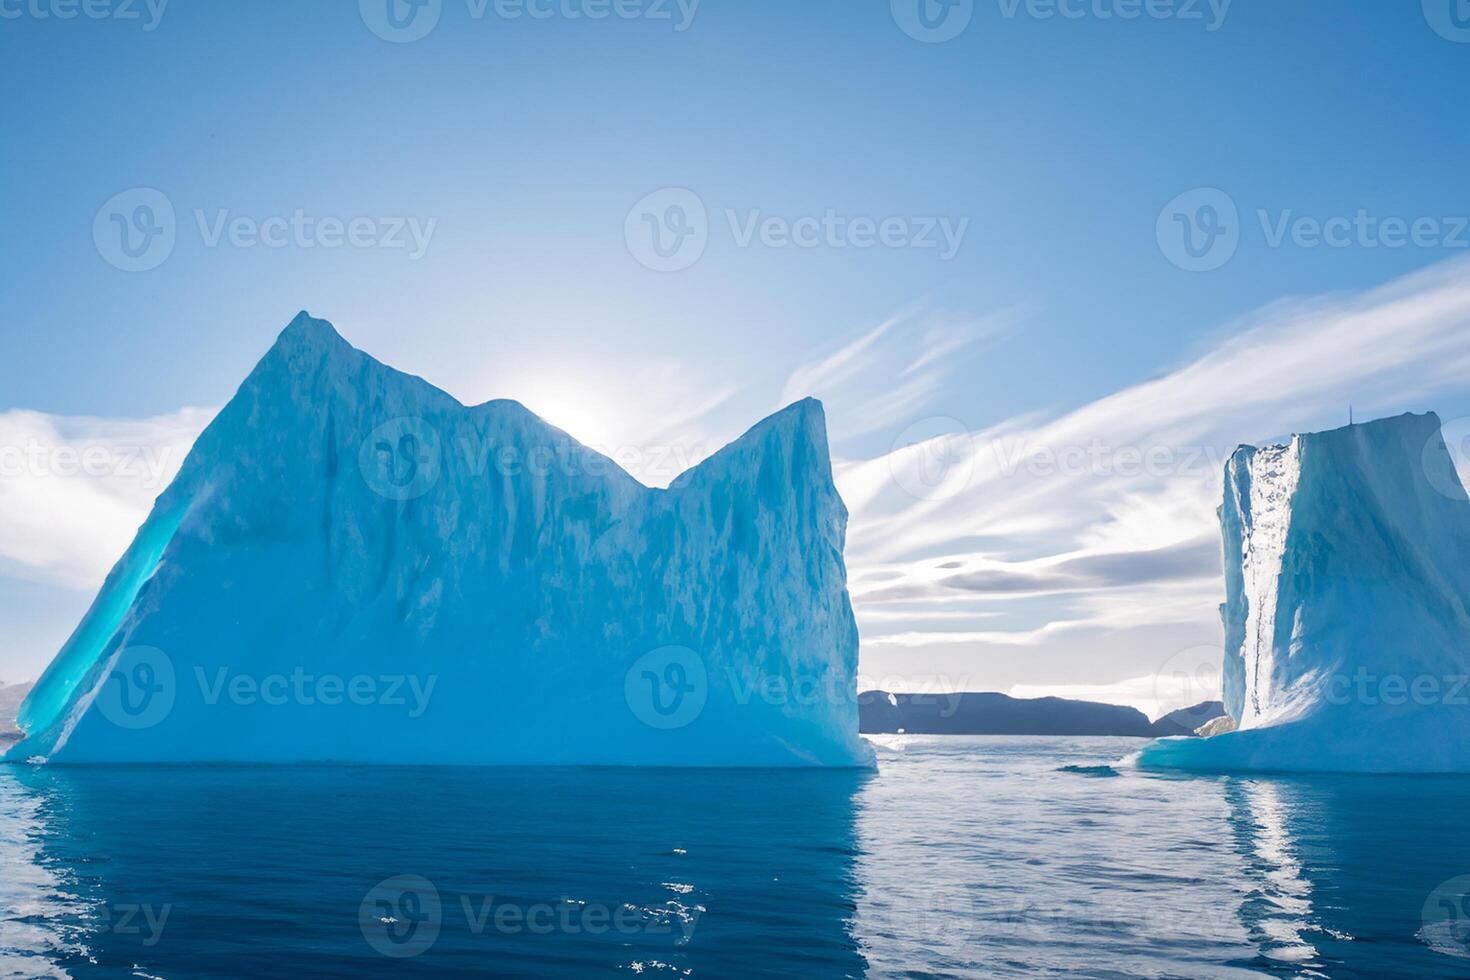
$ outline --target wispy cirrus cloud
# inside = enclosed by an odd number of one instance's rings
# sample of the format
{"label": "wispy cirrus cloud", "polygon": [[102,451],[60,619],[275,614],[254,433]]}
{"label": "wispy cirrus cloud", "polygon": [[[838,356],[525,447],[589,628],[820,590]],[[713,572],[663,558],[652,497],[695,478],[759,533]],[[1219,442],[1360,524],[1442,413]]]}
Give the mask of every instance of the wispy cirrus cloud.
{"label": "wispy cirrus cloud", "polygon": [[818,397],[826,406],[832,441],[836,442],[880,432],[913,418],[934,402],[949,378],[1019,325],[1025,314],[1014,308],[979,317],[966,317],[915,307],[899,313],[797,366],[788,375],[774,407],[780,407],[804,397]]}

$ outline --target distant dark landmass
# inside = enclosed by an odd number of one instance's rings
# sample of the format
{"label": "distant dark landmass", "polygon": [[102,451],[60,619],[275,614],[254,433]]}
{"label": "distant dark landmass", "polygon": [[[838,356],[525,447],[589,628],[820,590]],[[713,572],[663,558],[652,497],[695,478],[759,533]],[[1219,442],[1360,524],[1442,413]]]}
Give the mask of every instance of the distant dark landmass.
{"label": "distant dark landmass", "polygon": [[0,685],[0,743],[19,740],[20,734],[16,729],[16,719],[20,705],[33,685],[29,683],[8,685]]}
{"label": "distant dark landmass", "polygon": [[1224,716],[1226,712],[1221,701],[1207,701],[1197,705],[1172,712],[1154,722],[1155,734],[1160,737],[1193,735],[1201,727]]}
{"label": "distant dark landmass", "polygon": [[1133,707],[1058,698],[1016,699],[1000,693],[898,694],[871,690],[860,695],[860,732],[869,734],[1026,735],[1155,737],[1193,734],[1194,729],[1225,713],[1219,702],[1208,702],[1171,713],[1155,722]]}

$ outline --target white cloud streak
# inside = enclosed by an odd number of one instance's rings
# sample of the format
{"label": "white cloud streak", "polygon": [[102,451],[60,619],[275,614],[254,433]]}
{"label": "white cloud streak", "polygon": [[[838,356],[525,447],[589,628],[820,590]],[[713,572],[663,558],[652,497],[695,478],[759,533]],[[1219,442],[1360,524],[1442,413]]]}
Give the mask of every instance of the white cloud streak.
{"label": "white cloud streak", "polygon": [[935,401],[950,376],[1016,326],[1023,315],[1017,310],[1008,310],[977,318],[964,318],[913,309],[899,313],[836,348],[790,371],[774,409],[806,397],[820,398],[826,407],[831,440],[835,443],[886,430],[911,419]]}
{"label": "white cloud streak", "polygon": [[215,413],[211,410],[185,409],[170,415],[138,420],[56,416],[19,409],[0,413],[0,571],[24,580],[82,590],[95,589],[127,547],[155,499],[173,479],[195,439]]}

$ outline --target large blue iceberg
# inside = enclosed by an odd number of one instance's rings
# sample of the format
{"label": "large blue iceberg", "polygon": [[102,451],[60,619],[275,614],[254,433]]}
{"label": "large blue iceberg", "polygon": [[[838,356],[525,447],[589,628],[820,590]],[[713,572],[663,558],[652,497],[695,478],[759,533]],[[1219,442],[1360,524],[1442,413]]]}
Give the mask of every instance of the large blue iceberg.
{"label": "large blue iceberg", "polygon": [[1142,751],[1142,765],[1203,770],[1395,772],[1470,772],[1470,504],[1435,415],[1407,415],[1323,433],[1298,436],[1283,446],[1239,449],[1227,466],[1222,514],[1226,572],[1224,702],[1238,730],[1199,739],[1165,739]]}
{"label": "large blue iceberg", "polygon": [[390,369],[347,344],[329,324],[300,314],[201,437],[79,626],[21,707],[22,738],[6,759],[63,762],[301,762],[700,766],[870,765],[872,753],[858,735],[856,686],[857,634],[842,563],[847,512],[834,487],[821,405],[806,399],[774,415],[664,489],[646,488],[613,463],[509,400],[468,407],[422,380]]}

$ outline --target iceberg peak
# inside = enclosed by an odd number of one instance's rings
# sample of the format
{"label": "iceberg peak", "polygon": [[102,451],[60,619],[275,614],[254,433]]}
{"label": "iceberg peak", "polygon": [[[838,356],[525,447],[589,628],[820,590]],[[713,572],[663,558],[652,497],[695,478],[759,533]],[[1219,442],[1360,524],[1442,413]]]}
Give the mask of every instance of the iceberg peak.
{"label": "iceberg peak", "polygon": [[674,480],[670,490],[682,488],[698,482],[708,474],[720,474],[730,468],[749,464],[752,456],[785,449],[790,453],[793,465],[802,467],[807,476],[829,484],[833,481],[824,410],[820,401],[809,397],[797,401],[761,420],[739,437]]}
{"label": "iceberg peak", "polygon": [[307,310],[301,310],[287,325],[278,336],[277,345],[286,342],[318,346],[350,346],[330,321],[313,317]]}
{"label": "iceberg peak", "polygon": [[339,333],[332,323],[326,320],[312,317],[306,310],[299,312],[279,334],[269,350],[262,359],[262,364],[274,361],[284,361],[298,364],[303,362],[326,360],[334,357],[365,356]]}

